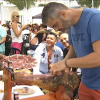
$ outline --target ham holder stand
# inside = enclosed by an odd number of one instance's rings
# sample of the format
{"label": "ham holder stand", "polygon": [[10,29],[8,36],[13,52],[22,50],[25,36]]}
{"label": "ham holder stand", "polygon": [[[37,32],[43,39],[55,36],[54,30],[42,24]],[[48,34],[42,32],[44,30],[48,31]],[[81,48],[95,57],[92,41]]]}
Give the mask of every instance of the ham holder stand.
{"label": "ham holder stand", "polygon": [[[12,100],[12,89],[14,82],[14,70],[13,69],[9,67],[9,65],[11,62],[8,61],[7,63],[8,63],[8,66],[6,66],[4,67],[3,74],[8,76],[8,80],[5,82],[4,83],[4,95],[3,100]],[[24,99],[19,99],[22,100],[56,100],[53,96],[49,94],[45,94],[45,95],[33,97],[28,98]]]}

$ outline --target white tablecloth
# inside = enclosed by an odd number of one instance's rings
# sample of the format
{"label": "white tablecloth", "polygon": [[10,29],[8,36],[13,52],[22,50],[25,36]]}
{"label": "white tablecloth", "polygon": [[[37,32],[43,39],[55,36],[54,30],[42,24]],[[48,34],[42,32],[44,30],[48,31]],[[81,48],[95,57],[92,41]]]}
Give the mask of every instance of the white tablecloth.
{"label": "white tablecloth", "polygon": [[[0,81],[0,89],[4,90],[4,82]],[[2,100],[3,96],[3,93],[0,93],[0,100]],[[3,75],[3,71],[0,71],[0,75]]]}
{"label": "white tablecloth", "polygon": [[[19,99],[22,99],[36,96],[44,95],[44,94],[39,87],[34,85],[35,86],[29,86],[35,90],[36,91],[32,94],[28,95],[19,95]],[[18,88],[18,86],[16,86],[12,88],[12,98],[13,98],[13,90],[16,88]],[[3,96],[4,93],[0,93],[0,100],[2,100]],[[3,83],[0,82],[0,88],[4,89],[3,88],[2,85],[3,87]],[[21,88],[21,85],[20,86]],[[12,100],[13,100],[13,99],[12,99]]]}
{"label": "white tablecloth", "polygon": [[[40,89],[38,86],[35,86],[35,85],[34,86],[29,86],[34,89],[35,92],[33,94],[30,94],[30,95],[19,95],[19,99],[29,98],[29,97],[40,96],[40,95],[44,95],[44,93]],[[15,86],[15,87],[13,87],[12,92],[13,93],[13,91],[15,88],[21,87],[21,86]],[[13,95],[12,98],[13,98]],[[22,85],[23,86],[23,85]]]}

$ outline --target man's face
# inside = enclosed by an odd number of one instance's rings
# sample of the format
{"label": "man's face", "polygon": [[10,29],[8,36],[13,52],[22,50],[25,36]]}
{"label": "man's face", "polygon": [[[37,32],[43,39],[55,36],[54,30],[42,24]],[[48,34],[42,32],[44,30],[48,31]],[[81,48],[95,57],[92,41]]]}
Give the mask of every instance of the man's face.
{"label": "man's face", "polygon": [[57,31],[67,32],[71,25],[71,24],[69,20],[65,20],[60,17],[60,18],[52,20],[51,18],[48,19],[47,26],[51,27]]}
{"label": "man's face", "polygon": [[61,34],[59,38],[60,42],[64,45],[64,47],[68,48],[69,47],[68,38],[68,34],[64,33],[65,34]]}
{"label": "man's face", "polygon": [[53,44],[56,44],[56,39],[54,35],[51,35],[49,34],[46,39],[46,46],[47,46],[51,47],[55,45]]}

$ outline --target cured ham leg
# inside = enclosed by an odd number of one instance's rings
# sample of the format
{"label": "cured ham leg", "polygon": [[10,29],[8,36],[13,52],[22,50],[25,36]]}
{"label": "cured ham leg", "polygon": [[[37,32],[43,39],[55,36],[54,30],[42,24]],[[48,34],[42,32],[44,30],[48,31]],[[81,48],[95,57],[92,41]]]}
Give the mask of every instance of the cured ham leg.
{"label": "cured ham leg", "polygon": [[28,74],[23,71],[24,72],[18,72],[14,74],[16,84],[17,83],[23,83],[31,85],[36,85],[43,89],[44,89],[54,92],[57,90],[58,86],[62,85],[63,86],[66,88],[66,91],[73,91],[79,86],[80,80],[77,74],[72,72],[68,72],[63,74],[63,75],[61,74],[56,76],[54,75],[49,74],[35,75]]}

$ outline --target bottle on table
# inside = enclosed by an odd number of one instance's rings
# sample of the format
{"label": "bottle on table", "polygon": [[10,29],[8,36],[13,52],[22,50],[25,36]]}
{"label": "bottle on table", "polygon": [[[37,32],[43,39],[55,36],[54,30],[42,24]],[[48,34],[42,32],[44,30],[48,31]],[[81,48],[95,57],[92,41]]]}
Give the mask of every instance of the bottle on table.
{"label": "bottle on table", "polygon": [[17,91],[14,91],[14,100],[19,100],[19,95]]}

